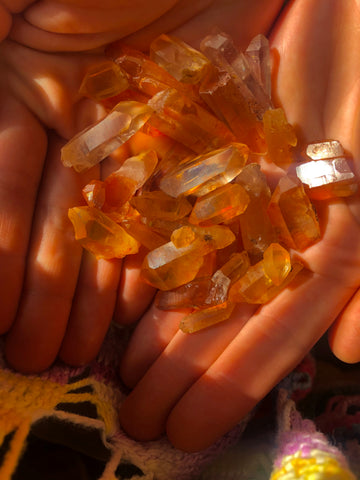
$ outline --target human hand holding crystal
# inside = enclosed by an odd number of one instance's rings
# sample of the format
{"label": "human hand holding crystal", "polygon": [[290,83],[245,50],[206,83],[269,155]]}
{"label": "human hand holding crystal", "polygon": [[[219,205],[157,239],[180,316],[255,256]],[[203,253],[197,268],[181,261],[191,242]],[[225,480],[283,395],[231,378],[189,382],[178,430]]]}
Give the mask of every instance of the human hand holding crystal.
{"label": "human hand holding crystal", "polygon": [[[344,361],[355,362],[360,361],[359,332],[359,271],[360,265],[359,232],[360,206],[357,194],[346,199],[316,202],[322,233],[320,241],[303,252],[301,257],[308,268],[300,273],[288,288],[263,307],[240,304],[229,320],[190,335],[177,330],[183,312],[162,312],[152,306],[143,317],[133,335],[121,366],[122,378],[133,390],[123,405],[120,414],[121,422],[126,431],[136,438],[143,440],[153,439],[165,432],[176,447],[191,451],[207,447],[244,417],[303,357],[322,335],[331,327],[330,342],[334,353]],[[358,76],[360,65],[360,55],[349,46],[358,44],[360,15],[358,2],[297,0],[291,3],[271,32],[271,46],[279,56],[278,68],[275,72],[273,89],[276,103],[283,107],[290,123],[296,126],[300,144],[333,138],[339,140],[355,160],[353,167],[358,177],[359,167],[356,161],[360,154],[359,125],[360,87]]]}
{"label": "human hand holding crystal", "polygon": [[[62,143],[97,115],[93,105],[77,96],[77,88],[85,68],[95,58],[78,52],[102,45],[137,30],[149,20],[134,10],[121,15],[122,27],[112,25],[114,12],[105,8],[102,15],[87,8],[86,15],[79,2],[35,2],[25,15],[16,16],[12,35],[17,44],[7,40],[1,46],[1,54],[12,81],[4,84],[4,127],[14,125],[3,138],[1,155],[5,200],[1,225],[3,279],[3,332],[10,327],[6,347],[7,358],[14,367],[22,371],[38,371],[51,364],[58,352],[65,361],[74,364],[86,363],[96,354],[113,313],[126,324],[135,319],[146,309],[153,293],[151,289],[139,293],[139,257],[125,259],[120,280],[120,261],[96,261],[74,244],[72,230],[67,218],[67,208],[79,204],[81,187],[95,176],[105,175],[111,165],[79,175],[59,164],[59,150]],[[181,314],[160,313],[152,306],[139,323],[122,365],[123,378],[131,386],[138,384],[125,403],[121,415],[123,427],[136,438],[154,438],[166,429],[173,444],[188,450],[203,448],[232,426],[286,374],[330,325],[345,305],[346,309],[334,332],[333,349],[347,360],[357,361],[358,350],[349,333],[357,327],[352,312],[357,302],[347,303],[357,290],[358,199],[354,197],[346,201],[332,202],[319,209],[324,238],[304,253],[304,259],[313,273],[301,273],[293,285],[264,307],[240,306],[229,321],[190,336],[177,331]],[[358,159],[359,145],[351,129],[358,125],[357,110],[359,95],[356,73],[360,69],[355,50],[343,56],[347,43],[356,44],[357,3],[344,5],[340,2],[297,0],[275,27],[272,46],[280,52],[280,64],[274,89],[278,103],[284,107],[290,122],[299,126],[302,142],[336,137]],[[143,48],[151,38],[164,31],[170,31],[196,46],[214,20],[243,47],[259,31],[266,31],[273,21],[282,2],[258,2],[244,2],[214,2],[203,13],[191,12],[185,8],[203,8],[207,2],[193,6],[188,2],[180,2],[166,15],[126,39]],[[157,2],[160,11],[151,10],[152,20],[170,7],[170,2]],[[234,21],[239,15],[247,28],[239,33]],[[343,18],[346,29],[334,21]],[[26,164],[23,159],[23,150],[29,152]],[[321,43],[318,49],[312,48],[315,41]],[[70,54],[53,52],[74,51]],[[13,159],[10,169],[8,157]]]}
{"label": "human hand holding crystal", "polygon": [[[60,147],[77,132],[97,119],[102,113],[93,102],[80,97],[78,89],[87,67],[102,58],[102,46],[120,38],[139,48],[146,48],[150,40],[162,32],[176,30],[184,39],[197,43],[216,16],[220,27],[232,34],[237,30],[232,21],[234,16],[243,18],[247,27],[236,37],[245,43],[256,31],[267,31],[281,5],[280,0],[267,7],[267,1],[260,0],[249,7],[248,2],[229,2],[224,6],[221,1],[211,2],[207,0],[199,2],[160,0],[152,3],[151,10],[145,0],[130,5],[127,1],[107,0],[100,3],[89,0],[58,1],[2,0],[0,8],[0,59],[1,63],[0,84],[1,105],[0,160],[0,240],[1,298],[0,333],[7,332],[5,350],[9,364],[23,372],[41,371],[52,363],[60,351],[60,357],[69,364],[80,365],[91,360],[97,353],[114,313],[126,323],[138,317],[148,305],[153,294],[152,288],[139,284],[133,288],[141,258],[129,258],[121,272],[121,260],[96,260],[75,242],[72,227],[67,215],[68,208],[81,203],[81,188],[90,180],[106,176],[114,165],[109,159],[83,175],[63,167],[60,161]],[[260,7],[262,14],[254,19],[253,11]]]}

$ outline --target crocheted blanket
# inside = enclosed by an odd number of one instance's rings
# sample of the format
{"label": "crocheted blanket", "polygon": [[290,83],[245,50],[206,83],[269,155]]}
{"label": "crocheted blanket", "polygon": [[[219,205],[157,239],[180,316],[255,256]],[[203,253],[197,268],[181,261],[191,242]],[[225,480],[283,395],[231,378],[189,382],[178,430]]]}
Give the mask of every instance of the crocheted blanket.
{"label": "crocheted blanket", "polygon": [[0,357],[0,480],[118,480],[122,479],[163,480],[296,480],[353,480],[360,476],[360,367],[346,366],[322,353],[322,346],[305,358],[301,364],[268,395],[252,414],[210,448],[199,453],[187,454],[172,447],[166,438],[146,443],[136,442],[126,436],[119,426],[117,412],[127,393],[116,373],[124,341],[124,332],[114,327],[109,333],[99,356],[91,365],[81,368],[71,368],[59,363],[39,376],[25,376],[10,370]]}

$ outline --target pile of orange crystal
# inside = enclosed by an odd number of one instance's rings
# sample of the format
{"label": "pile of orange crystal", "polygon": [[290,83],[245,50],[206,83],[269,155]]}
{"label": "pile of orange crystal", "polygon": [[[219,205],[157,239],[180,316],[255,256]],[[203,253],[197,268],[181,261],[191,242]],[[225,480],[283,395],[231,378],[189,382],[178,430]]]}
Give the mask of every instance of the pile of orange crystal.
{"label": "pile of orange crystal", "polygon": [[[305,161],[296,164],[296,174],[288,175],[285,171],[294,160],[294,148],[297,144],[297,138],[282,109],[273,107],[271,98],[270,53],[267,39],[262,34],[254,38],[244,53],[240,51],[226,33],[214,33],[203,39],[199,52],[175,37],[162,35],[151,43],[149,56],[119,43],[108,47],[109,60],[93,66],[87,73],[80,88],[81,94],[102,103],[109,113],[101,120],[76,136],[62,148],[62,163],[80,172],[96,165],[125,143],[131,155],[104,180],[95,179],[82,188],[86,205],[70,208],[69,215],[78,241],[98,258],[121,258],[139,251],[140,246],[148,250],[142,266],[142,278],[159,290],[156,299],[157,308],[166,310],[193,309],[181,322],[180,329],[189,333],[228,319],[236,304],[243,302],[258,304],[266,303],[286,287],[303,266],[289,252],[304,250],[320,238],[319,223],[311,200],[351,195],[357,190],[357,182],[339,142],[333,140],[307,145]],[[272,191],[260,166],[263,160],[281,167],[284,175]]]}

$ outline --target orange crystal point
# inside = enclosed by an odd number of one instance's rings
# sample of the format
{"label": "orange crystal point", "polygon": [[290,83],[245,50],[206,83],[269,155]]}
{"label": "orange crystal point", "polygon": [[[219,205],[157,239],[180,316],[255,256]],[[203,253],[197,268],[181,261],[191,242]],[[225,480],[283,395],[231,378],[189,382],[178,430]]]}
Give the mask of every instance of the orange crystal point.
{"label": "orange crystal point", "polygon": [[202,310],[198,310],[184,317],[180,323],[179,328],[185,333],[193,333],[226,320],[230,317],[234,309],[234,304],[225,303],[225,304],[215,306],[207,308]]}
{"label": "orange crystal point", "polygon": [[313,160],[327,159],[331,158],[342,157],[344,156],[344,150],[342,146],[339,141],[334,140],[330,141],[327,141],[309,144],[307,145],[306,150],[306,155]]}
{"label": "orange crystal point", "polygon": [[125,228],[127,232],[141,244],[149,250],[153,250],[159,247],[167,242],[167,239],[163,237],[155,232],[150,228],[139,220],[139,218],[127,218],[122,221],[121,226]]}
{"label": "orange crystal point", "polygon": [[177,248],[181,248],[186,247],[193,243],[196,238],[196,234],[192,228],[188,226],[184,226],[175,230],[174,231],[171,236],[171,241],[175,246]]}
{"label": "orange crystal point", "polygon": [[173,88],[183,94],[195,99],[193,88],[178,81],[162,67],[158,65],[141,52],[124,45],[113,46],[110,54],[114,61],[127,73],[129,81],[131,85],[150,97],[168,88]]}
{"label": "orange crystal point", "polygon": [[281,285],[291,270],[291,266],[290,255],[288,251],[280,245],[276,243],[272,243],[264,252],[264,260],[263,264],[265,273],[266,273],[275,286]]}
{"label": "orange crystal point", "polygon": [[306,191],[310,198],[319,200],[353,195],[358,189],[357,179],[345,157],[343,157],[344,151],[339,141],[327,141],[308,145],[306,151],[306,155],[315,160],[302,163],[296,167],[296,172],[298,177],[305,186]]}
{"label": "orange crystal point", "polygon": [[117,95],[127,89],[129,85],[126,75],[116,63],[112,61],[107,61],[97,64],[88,69],[80,87],[80,94],[98,101]]}
{"label": "orange crystal point", "polygon": [[184,83],[195,84],[199,82],[204,76],[208,67],[210,62],[204,55],[181,40],[175,37],[163,34],[153,40],[150,46],[150,59],[159,65],[179,81]]}
{"label": "orange crystal point", "polygon": [[235,184],[228,184],[214,190],[207,194],[198,198],[191,212],[189,219],[190,223],[202,225],[212,225],[222,223],[233,218],[238,215],[242,214],[245,210],[249,202],[249,197],[245,190],[241,185]]}
{"label": "orange crystal point", "polygon": [[[161,290],[169,290],[189,282],[194,279],[202,264],[204,255],[214,250],[223,248],[234,241],[235,237],[231,231],[225,226],[215,226],[206,228],[198,227],[192,227],[195,234],[195,239],[190,243],[183,247],[177,248],[175,244],[171,241],[160,247],[148,253],[144,260],[142,270],[144,278],[151,284]],[[182,228],[180,232],[174,233],[177,244],[183,244]],[[188,238],[188,227],[182,227],[186,229],[184,237]]]}
{"label": "orange crystal point", "polygon": [[232,181],[239,173],[246,162],[248,157],[248,146],[241,144],[234,143],[225,147],[191,159],[182,163],[176,168],[172,170],[161,179],[160,184],[160,189],[172,196],[177,197],[181,195],[189,195],[193,194],[199,196],[204,195],[215,189]]}
{"label": "orange crystal point", "polygon": [[296,177],[284,176],[280,180],[271,198],[268,209],[269,216],[279,240],[283,244],[287,247],[296,249],[301,251],[316,242],[320,237],[320,227],[313,207],[300,181]]}
{"label": "orange crystal point", "polygon": [[[248,255],[246,251],[239,253],[234,253],[230,258],[219,270],[225,276],[229,278],[231,284],[235,282],[245,274],[249,267],[250,263]],[[216,280],[216,276],[217,272],[214,273],[213,279],[214,283]]]}
{"label": "orange crystal point", "polygon": [[87,184],[82,190],[82,194],[89,207],[94,207],[102,210],[105,200],[105,185],[103,181],[97,180],[93,180]]}
{"label": "orange crystal point", "polygon": [[224,33],[217,33],[205,37],[201,43],[201,50],[211,62],[219,68],[219,70],[227,72],[231,77],[235,83],[238,90],[238,94],[243,97],[253,112],[260,120],[267,109],[272,108],[271,100],[258,80],[252,69],[252,66],[246,56],[241,52],[237,48],[230,37]]}
{"label": "orange crystal point", "polygon": [[231,286],[229,293],[229,301],[235,303],[244,302],[252,304],[263,304],[268,302],[281,292],[295,277],[302,269],[303,265],[299,263],[294,263],[290,272],[279,285],[275,285],[267,274],[264,265],[264,261],[262,260],[249,268],[246,274]]}
{"label": "orange crystal point", "polygon": [[247,144],[250,150],[255,153],[264,154],[267,150],[262,123],[258,119],[254,113],[250,110],[249,106],[243,97],[239,95],[238,90],[231,76],[228,72],[220,71],[215,68],[211,68],[208,72],[201,84],[199,90],[199,94],[204,101],[217,116],[220,119],[226,123],[234,134],[237,140]]}
{"label": "orange crystal point", "polygon": [[236,141],[235,137],[222,121],[219,120],[213,115],[189,98],[179,94],[178,90],[172,89],[168,89],[158,93],[147,103],[153,108],[156,113],[151,118],[150,124],[165,134],[186,146],[197,153],[201,153],[224,146],[228,143]]}
{"label": "orange crystal point", "polygon": [[265,250],[271,243],[275,241],[275,233],[267,212],[267,210],[271,196],[271,192],[264,174],[262,173],[258,164],[253,163],[245,165],[234,181],[244,187],[250,199],[247,207],[245,211],[239,218],[241,230],[241,236],[244,248],[248,253],[253,263],[259,261],[262,257]]}
{"label": "orange crystal point", "polygon": [[104,258],[108,259],[115,258],[122,258],[127,255],[137,253],[139,249],[139,243],[132,237],[120,226],[96,208],[85,206],[87,207],[78,207],[70,208],[68,212],[69,217],[74,227],[76,240],[78,240],[84,248],[88,250],[98,258]]}
{"label": "orange crystal point", "polygon": [[245,52],[245,55],[248,60],[251,69],[253,73],[269,98],[271,98],[271,72],[270,49],[268,40],[263,34],[259,34],[253,38],[249,44]]}
{"label": "orange crystal point", "polygon": [[268,155],[271,161],[277,165],[284,168],[293,162],[293,156],[290,147],[293,147],[297,145],[297,138],[293,127],[287,122],[284,111],[280,108],[268,110],[264,115],[263,120],[265,137],[268,148]]}
{"label": "orange crystal point", "polygon": [[150,191],[148,192],[142,192],[142,194],[131,199],[130,204],[143,216],[150,218],[156,218],[168,220],[177,220],[186,216],[190,212],[192,207],[188,200],[184,197],[174,198],[161,191]]}
{"label": "orange crystal point", "polygon": [[152,112],[152,108],[145,104],[133,101],[125,101],[118,104],[104,119],[92,126],[84,130],[71,139],[61,150],[61,159],[64,165],[68,167],[72,167],[79,172],[83,171],[97,164],[131,137],[134,133],[140,129],[149,118]]}

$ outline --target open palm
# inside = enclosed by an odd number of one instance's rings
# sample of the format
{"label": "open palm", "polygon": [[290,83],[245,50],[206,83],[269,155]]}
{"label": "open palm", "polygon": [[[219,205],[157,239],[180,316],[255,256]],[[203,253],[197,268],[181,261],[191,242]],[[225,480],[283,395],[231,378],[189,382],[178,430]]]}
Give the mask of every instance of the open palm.
{"label": "open palm", "polygon": [[[178,331],[179,313],[161,313],[153,306],[146,313],[134,333],[121,367],[123,380],[134,389],[121,408],[121,420],[125,429],[137,438],[144,440],[155,438],[165,431],[176,446],[190,451],[204,448],[233,426],[284,376],[295,366],[336,319],[330,338],[335,354],[347,361],[360,361],[360,332],[358,314],[360,307],[357,290],[360,285],[360,204],[358,195],[348,199],[317,204],[322,231],[322,239],[302,255],[309,269],[300,274],[292,285],[271,302],[259,308],[241,304],[229,321],[191,335]],[[279,59],[274,78],[275,101],[284,108],[290,122],[296,126],[301,142],[315,142],[330,138],[340,140],[348,152],[359,160],[360,59],[359,50],[351,46],[359,44],[360,7],[357,1],[344,2],[336,0],[294,0],[272,28],[271,43],[275,58]],[[359,176],[359,165],[355,162],[354,168]]]}

